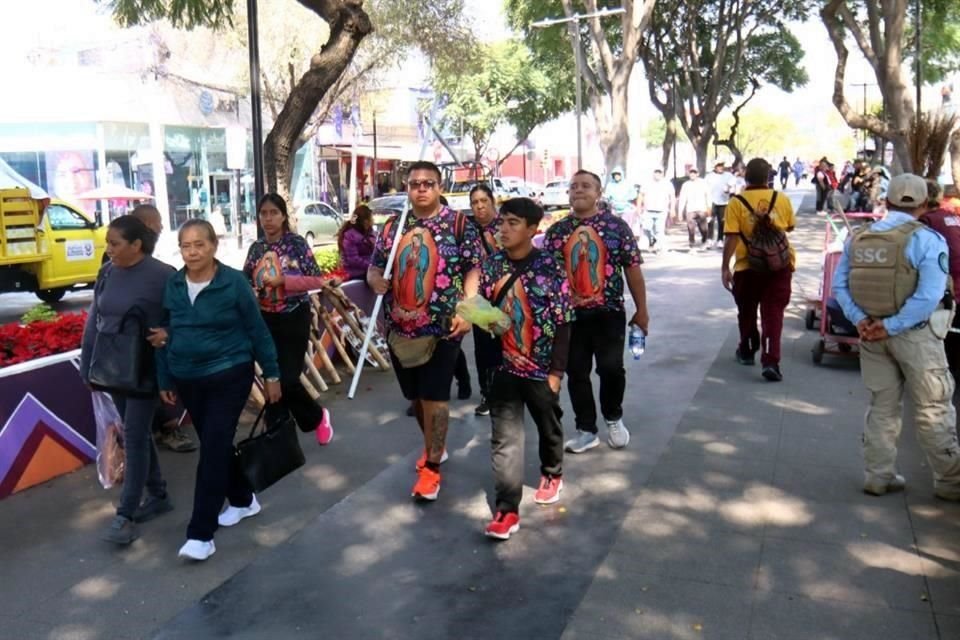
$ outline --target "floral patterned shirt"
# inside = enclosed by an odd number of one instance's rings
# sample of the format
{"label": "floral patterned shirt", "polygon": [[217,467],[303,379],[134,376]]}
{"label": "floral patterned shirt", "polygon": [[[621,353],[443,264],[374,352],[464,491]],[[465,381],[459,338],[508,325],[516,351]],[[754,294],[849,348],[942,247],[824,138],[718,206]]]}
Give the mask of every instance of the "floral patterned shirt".
{"label": "floral patterned shirt", "polygon": [[[573,321],[573,309],[571,304],[569,283],[564,274],[562,265],[550,252],[540,251],[525,267],[499,305],[512,321],[511,327],[501,337],[503,359],[500,369],[520,377],[545,381],[550,373],[554,341],[558,327]],[[505,251],[500,251],[484,261],[479,293],[492,302],[514,272],[517,263],[510,260]]]}
{"label": "floral patterned shirt", "polygon": [[310,247],[302,237],[292,232],[288,232],[275,242],[268,242],[264,239],[257,240],[251,245],[244,265],[243,272],[254,287],[262,310],[268,312],[289,312],[308,301],[308,295],[304,293],[287,295],[283,286],[276,287],[264,286],[262,281],[265,276],[275,275],[276,271],[288,276],[318,276],[322,274]]}
{"label": "floral patterned shirt", "polygon": [[610,213],[599,213],[587,218],[579,218],[571,214],[554,223],[546,232],[543,247],[563,263],[570,286],[573,304],[576,309],[604,309],[618,311],[624,310],[624,287],[623,270],[643,263],[635,237],[628,224],[619,217]]}
{"label": "floral patterned shirt", "polygon": [[499,251],[501,247],[499,241],[499,232],[502,221],[500,216],[496,215],[487,225],[481,225],[474,217],[473,222],[477,229],[484,252],[484,257],[488,257]]}
{"label": "floral patterned shirt", "polygon": [[[445,336],[449,331],[449,321],[454,316],[456,304],[463,298],[465,276],[471,271],[479,268],[483,253],[477,229],[464,215],[443,207],[438,214],[421,220],[411,213],[407,217],[391,271],[391,288],[384,301],[388,329],[406,337],[432,336]],[[394,241],[398,219],[395,215],[384,225],[377,240],[371,265],[384,270]]]}

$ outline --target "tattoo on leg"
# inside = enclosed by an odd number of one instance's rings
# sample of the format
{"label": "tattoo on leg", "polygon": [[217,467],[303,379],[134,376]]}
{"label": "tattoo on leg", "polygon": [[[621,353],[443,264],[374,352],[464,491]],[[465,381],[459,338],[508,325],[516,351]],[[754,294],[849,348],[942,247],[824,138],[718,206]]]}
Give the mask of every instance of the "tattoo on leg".
{"label": "tattoo on leg", "polygon": [[448,428],[449,414],[449,407],[445,404],[433,409],[432,415],[430,416],[429,443],[429,454],[428,459],[432,462],[439,462],[444,450]]}

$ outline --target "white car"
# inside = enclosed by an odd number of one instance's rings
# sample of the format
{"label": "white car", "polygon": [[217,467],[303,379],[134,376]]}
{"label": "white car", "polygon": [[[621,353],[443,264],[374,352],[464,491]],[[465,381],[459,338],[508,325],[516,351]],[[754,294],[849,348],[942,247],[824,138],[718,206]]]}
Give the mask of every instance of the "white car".
{"label": "white car", "polygon": [[562,208],[569,207],[569,181],[565,179],[548,182],[545,186],[541,203],[546,210],[553,207]]}

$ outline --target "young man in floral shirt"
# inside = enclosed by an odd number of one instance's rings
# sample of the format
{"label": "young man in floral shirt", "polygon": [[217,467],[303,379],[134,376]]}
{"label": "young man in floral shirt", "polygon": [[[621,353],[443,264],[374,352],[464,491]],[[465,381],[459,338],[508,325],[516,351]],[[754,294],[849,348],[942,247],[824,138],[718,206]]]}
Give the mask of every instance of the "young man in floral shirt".
{"label": "young man in floral shirt", "polygon": [[385,311],[388,334],[394,333],[405,338],[431,336],[439,338],[430,360],[419,366],[404,368],[391,351],[395,373],[405,398],[414,402],[416,416],[424,437],[424,453],[417,462],[418,480],[412,491],[413,498],[435,501],[440,489],[439,466],[447,457],[445,443],[449,418],[449,394],[462,336],[471,330],[471,323],[454,313],[456,304],[465,297],[475,295],[478,291],[482,250],[476,228],[461,214],[441,205],[441,175],[438,167],[430,162],[421,161],[412,164],[408,172],[407,181],[411,207],[394,257],[390,281],[383,276],[394,241],[398,216],[385,223],[376,244],[366,280],[377,295],[386,294]]}
{"label": "young man in floral shirt", "polygon": [[562,488],[563,433],[559,403],[560,385],[567,363],[572,315],[568,285],[560,262],[550,253],[536,250],[531,243],[544,212],[530,198],[513,198],[501,207],[501,226],[499,235],[503,249],[484,261],[481,279],[481,292],[484,297],[496,303],[512,320],[511,326],[501,337],[502,361],[494,373],[489,397],[492,420],[492,456],[496,493],[496,515],[485,531],[487,536],[505,540],[520,527],[518,511],[523,489],[524,449],[523,411],[525,405],[538,429],[541,480],[533,500],[541,505],[558,502]]}
{"label": "young man in floral shirt", "polygon": [[600,408],[608,429],[608,446],[621,449],[628,444],[630,435],[622,420],[622,404],[626,382],[623,358],[626,332],[626,317],[623,294],[624,275],[637,309],[630,321],[647,333],[649,320],[646,303],[645,285],[641,269],[642,260],[633,232],[622,219],[608,212],[597,211],[602,191],[600,178],[594,173],[582,170],[575,173],[571,181],[569,193],[572,213],[548,228],[543,246],[564,264],[576,313],[572,327],[567,372],[569,376],[568,389],[576,419],[577,435],[565,444],[566,451],[579,454],[599,445],[597,415],[590,378],[594,358],[600,382]]}

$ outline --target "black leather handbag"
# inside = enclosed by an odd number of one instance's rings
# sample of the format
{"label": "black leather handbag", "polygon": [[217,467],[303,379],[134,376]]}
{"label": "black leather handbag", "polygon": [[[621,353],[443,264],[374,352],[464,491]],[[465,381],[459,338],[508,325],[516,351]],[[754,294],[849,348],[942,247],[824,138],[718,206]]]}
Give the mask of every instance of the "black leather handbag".
{"label": "black leather handbag", "polygon": [[[265,418],[266,405],[261,411],[253,425],[247,438],[236,444],[235,450],[236,464],[254,492],[262,491],[305,464],[305,457],[299,444],[295,420],[289,415],[272,423]],[[263,429],[261,433],[253,435],[262,423]]]}
{"label": "black leather handbag", "polygon": [[[135,305],[123,315],[117,333],[97,332],[91,354],[89,369],[89,383],[95,389],[135,396],[149,396],[157,394],[157,387],[153,349],[146,340],[146,320],[144,312]],[[132,322],[136,327],[136,331],[126,332]]]}

